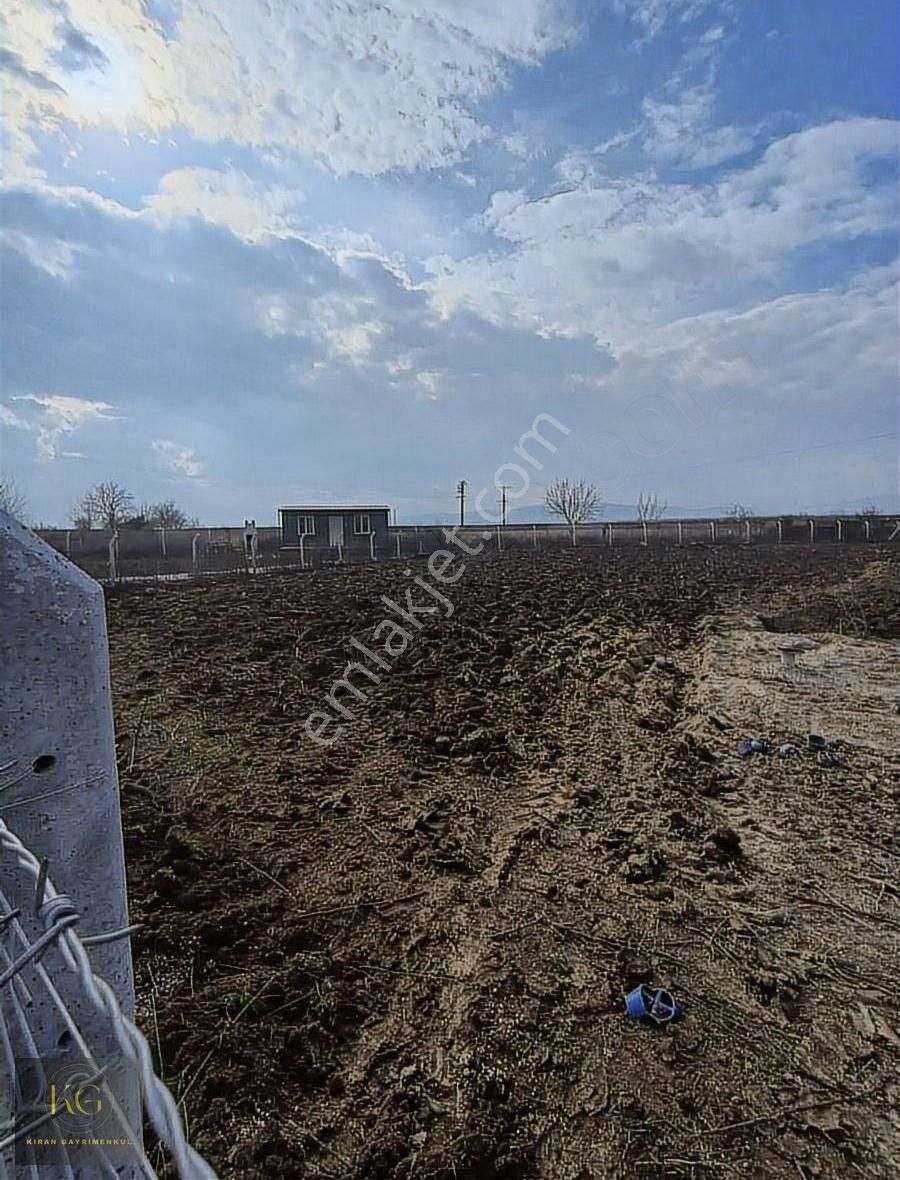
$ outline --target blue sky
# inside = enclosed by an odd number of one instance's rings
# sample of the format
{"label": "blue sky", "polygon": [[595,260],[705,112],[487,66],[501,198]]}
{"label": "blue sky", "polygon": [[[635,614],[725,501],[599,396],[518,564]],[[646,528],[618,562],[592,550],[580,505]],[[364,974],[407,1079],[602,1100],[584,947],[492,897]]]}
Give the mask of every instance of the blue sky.
{"label": "blue sky", "polygon": [[873,500],[896,510],[898,357],[897,14],[894,0],[767,0],[430,0],[345,0],[35,0],[7,5],[0,24],[3,115],[0,465],[27,496],[33,519],[64,524],[74,501],[94,481],[115,478],[142,500],[174,499],[205,523],[272,522],[279,502],[389,502],[403,515],[452,514],[457,479],[488,487],[538,413],[551,414],[570,430],[514,505],[538,504],[555,476],[589,477],[609,503],[629,504],[650,488],[684,511],[711,512],[740,500],[760,511],[855,509]]}

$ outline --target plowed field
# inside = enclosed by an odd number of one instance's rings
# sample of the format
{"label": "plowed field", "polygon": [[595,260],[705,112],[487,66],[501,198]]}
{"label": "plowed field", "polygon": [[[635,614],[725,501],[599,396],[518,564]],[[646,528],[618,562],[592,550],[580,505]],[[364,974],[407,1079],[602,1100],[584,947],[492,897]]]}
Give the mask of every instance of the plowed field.
{"label": "plowed field", "polygon": [[[617,550],[470,561],[441,604],[412,582],[427,566],[387,565],[116,590],[108,602],[131,910],[144,927],[135,941],[140,1017],[167,1083],[184,1102],[192,1141],[227,1180],[585,1180],[733,1176],[786,1180],[900,1175],[897,822],[900,787],[900,554],[836,545],[822,550]],[[622,997],[640,982],[668,988],[685,1008],[683,1018],[662,1028],[627,1018]],[[380,679],[357,672],[329,746],[309,739],[306,722],[354,659]],[[435,612],[418,616],[404,654],[387,657],[377,629],[409,590]],[[803,634],[817,643],[784,668],[778,644]],[[824,766],[806,736],[824,730],[838,765]],[[739,758],[738,743],[751,735],[771,742],[770,753]],[[349,641],[381,653],[384,668]]]}

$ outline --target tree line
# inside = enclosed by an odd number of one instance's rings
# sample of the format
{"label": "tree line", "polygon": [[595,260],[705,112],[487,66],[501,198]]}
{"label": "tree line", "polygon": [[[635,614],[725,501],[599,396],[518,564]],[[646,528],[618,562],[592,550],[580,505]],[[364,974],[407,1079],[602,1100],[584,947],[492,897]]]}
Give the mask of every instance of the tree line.
{"label": "tree line", "polygon": [[[70,515],[71,523],[77,528],[106,530],[156,528],[174,529],[200,527],[198,518],[188,515],[172,500],[136,505],[134,496],[123,486],[113,481],[103,481],[86,490],[74,505]],[[0,476],[0,509],[25,525],[30,522],[27,499],[11,476]]]}
{"label": "tree line", "polygon": [[133,495],[121,485],[113,481],[103,481],[88,489],[79,499],[72,510],[71,519],[75,528],[117,530],[165,528],[172,529],[199,527],[199,518],[189,516],[172,500],[136,505]]}

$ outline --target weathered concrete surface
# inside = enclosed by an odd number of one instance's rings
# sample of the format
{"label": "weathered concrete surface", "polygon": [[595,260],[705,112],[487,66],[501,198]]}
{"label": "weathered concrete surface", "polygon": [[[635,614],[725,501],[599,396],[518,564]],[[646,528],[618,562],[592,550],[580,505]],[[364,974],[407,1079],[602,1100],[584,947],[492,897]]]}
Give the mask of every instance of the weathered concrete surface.
{"label": "weathered concrete surface", "polygon": [[[126,890],[103,593],[99,585],[32,533],[0,511],[0,768],[0,817],[36,856],[49,858],[49,876],[59,892],[70,895],[81,916],[77,931],[84,937],[127,925]],[[56,950],[50,949],[43,962],[97,1054],[115,1055],[106,1020],[98,1017]],[[133,1013],[134,999],[130,945],[127,938],[90,951],[95,970],[111,984],[128,1016]],[[40,1055],[57,1054],[64,1023],[43,988],[35,987],[29,1020]],[[22,907],[22,921],[30,937],[39,932],[30,877],[8,862],[2,865],[2,885],[12,905]]]}

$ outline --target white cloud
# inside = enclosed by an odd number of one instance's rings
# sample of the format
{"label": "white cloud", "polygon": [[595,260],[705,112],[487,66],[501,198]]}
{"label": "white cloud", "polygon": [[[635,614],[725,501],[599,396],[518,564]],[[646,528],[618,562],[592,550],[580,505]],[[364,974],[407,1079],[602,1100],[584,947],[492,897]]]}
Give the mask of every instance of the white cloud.
{"label": "white cloud", "polygon": [[24,257],[34,266],[55,278],[65,279],[69,277],[75,257],[79,248],[63,240],[50,237],[38,238],[10,228],[0,228],[0,241]]}
{"label": "white cloud", "polygon": [[571,190],[533,201],[520,192],[494,193],[484,214],[484,225],[513,248],[456,261],[446,256],[429,259],[431,295],[443,315],[460,305],[473,306],[493,320],[513,320],[545,330],[595,334],[602,341],[627,341],[647,326],[661,324],[686,312],[700,312],[733,300],[752,283],[777,278],[792,252],[807,244],[886,231],[897,227],[897,207],[891,180],[873,181],[869,164],[894,159],[897,124],[891,120],[851,119],[798,132],[773,143],[757,162],[706,185],[664,184],[652,176],[620,179],[592,176]]}
{"label": "white cloud", "polygon": [[717,0],[612,0],[613,9],[619,13],[627,16],[643,30],[647,39],[654,37],[660,33],[669,20],[676,18],[683,22],[689,22],[701,16]]}
{"label": "white cloud", "polygon": [[27,428],[27,423],[6,406],[0,403],[0,424],[11,427]]}
{"label": "white cloud", "polygon": [[[324,5],[318,0],[183,0],[176,35],[168,37],[140,5],[121,0],[70,0],[53,7],[32,6],[9,25],[7,41],[23,70],[11,87],[5,114],[17,136],[68,118],[81,125],[104,123],[124,129],[141,126],[154,136],[180,125],[198,139],[315,155],[336,172],[380,173],[389,169],[445,166],[459,160],[469,146],[487,135],[474,105],[504,85],[512,64],[531,65],[575,36],[567,0],[394,0],[388,5],[369,0],[343,5]],[[69,24],[102,52],[78,72],[66,67],[59,15],[65,11]],[[20,141],[15,166],[21,175],[28,169],[28,144]]]}
{"label": "white cloud", "polygon": [[24,403],[23,409],[31,411],[29,417],[12,422],[4,416],[5,423],[36,432],[36,451],[39,458],[50,461],[60,456],[58,443],[61,437],[75,433],[91,420],[115,420],[120,416],[110,413],[114,407],[103,401],[88,400],[68,395],[50,394],[46,395],[24,394],[11,397],[11,401]]}
{"label": "white cloud", "polygon": [[232,170],[221,171],[204,168],[184,168],[170,172],[161,178],[157,192],[144,198],[145,208],[162,221],[199,217],[211,223],[223,225],[239,236],[249,241],[257,241],[268,233],[286,232],[293,224],[292,213],[303,204],[304,196],[300,191],[256,182],[245,174]]}
{"label": "white cloud", "polygon": [[421,371],[416,374],[416,381],[421,388],[421,396],[429,401],[438,401],[440,394],[439,390],[440,380],[440,374],[433,371]]}
{"label": "white cloud", "polygon": [[169,470],[191,478],[202,475],[204,466],[199,458],[195,449],[184,446],[168,439],[158,439],[151,443],[152,449],[159,459],[162,465]]}
{"label": "white cloud", "polygon": [[754,146],[754,136],[749,130],[730,125],[714,126],[712,117],[714,100],[711,83],[704,83],[682,91],[671,101],[645,98],[642,109],[645,121],[643,144],[645,151],[659,159],[694,168],[710,167],[749,151]]}

